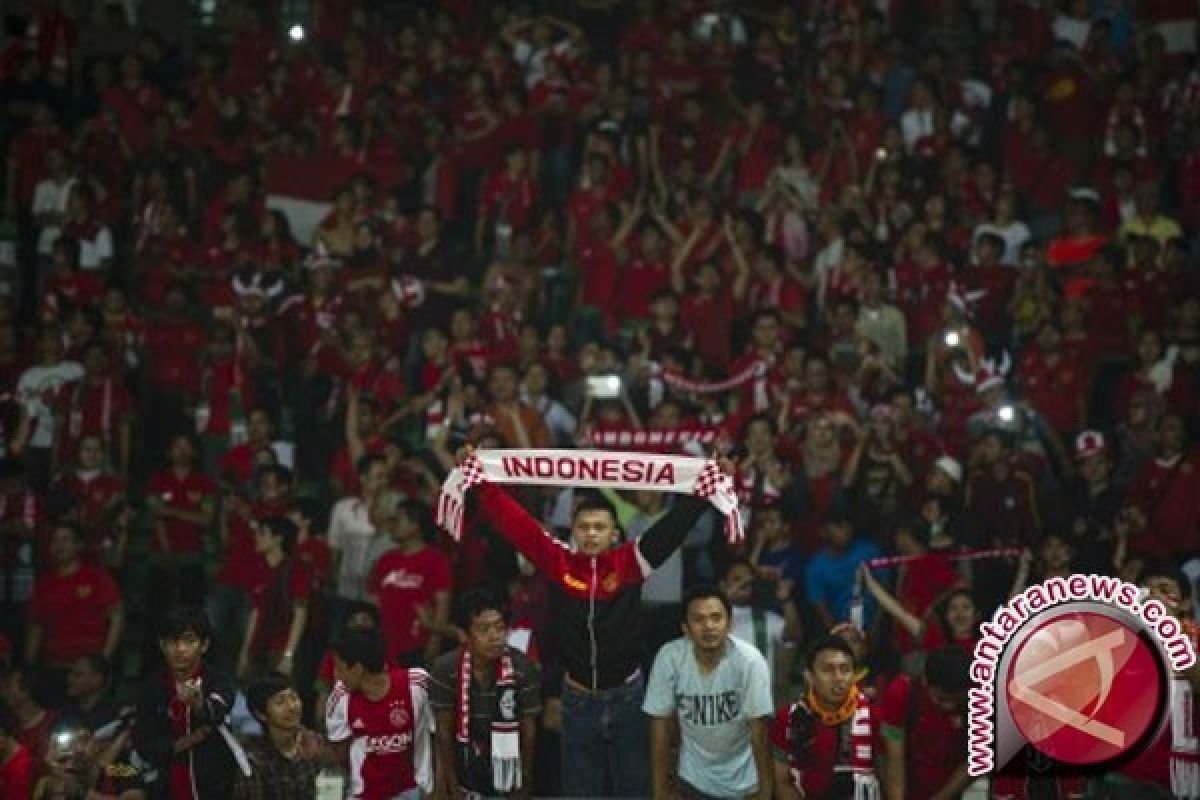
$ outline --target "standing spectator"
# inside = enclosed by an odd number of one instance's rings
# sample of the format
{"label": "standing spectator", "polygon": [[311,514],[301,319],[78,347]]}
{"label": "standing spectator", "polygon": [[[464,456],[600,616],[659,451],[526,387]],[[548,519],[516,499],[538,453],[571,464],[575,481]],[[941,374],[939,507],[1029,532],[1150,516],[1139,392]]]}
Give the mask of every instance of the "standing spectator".
{"label": "standing spectator", "polygon": [[[681,545],[687,533],[708,506],[703,500],[681,495],[670,512],[637,540],[614,547],[618,534],[614,509],[602,499],[591,494],[577,504],[572,515],[572,547],[565,547],[501,489],[487,482],[475,491],[482,517],[553,582],[552,602],[558,611],[553,620],[564,665],[563,698],[548,701],[562,710],[562,791],[569,796],[643,796],[649,787],[646,719],[636,712],[643,695],[639,633],[644,627],[639,585]],[[723,469],[732,474],[732,465],[725,461]]]}
{"label": "standing spectator", "polygon": [[97,340],[88,344],[83,355],[83,374],[79,379],[63,387],[56,401],[59,418],[56,430],[59,463],[67,462],[77,453],[81,438],[86,435],[99,435],[105,445],[105,452],[114,464],[121,479],[128,481],[131,449],[132,401],[121,377],[121,372],[113,368],[111,352],[107,344]]}
{"label": "standing spectator", "polygon": [[313,800],[316,795],[317,775],[327,757],[322,737],[302,727],[303,705],[300,696],[289,680],[280,676],[268,676],[251,685],[247,691],[247,707],[264,728],[264,734],[247,743],[246,753],[252,768],[252,775],[239,775],[232,788],[231,800]]}
{"label": "standing spectator", "polygon": [[871,542],[862,538],[855,538],[855,530],[852,522],[843,515],[831,514],[824,523],[824,547],[811,558],[805,572],[806,597],[819,623],[827,629],[840,622],[852,621],[861,628],[869,625],[874,613],[874,601],[868,597],[863,607],[863,620],[851,620],[852,600],[851,592],[855,574],[861,564],[879,555],[879,549]]}
{"label": "standing spectator", "polygon": [[961,648],[951,645],[930,653],[926,661],[923,676],[918,680],[903,674],[893,679],[884,692],[881,704],[882,733],[886,750],[885,789],[888,798],[929,798],[935,800],[958,798],[971,780],[967,774],[965,713],[969,674],[970,657]]}
{"label": "standing spectator", "polygon": [[458,623],[465,636],[464,644],[436,659],[430,672],[430,704],[436,714],[439,784],[448,797],[460,797],[463,792],[490,797],[510,794],[531,795],[538,719],[542,710],[540,671],[525,655],[507,644],[509,629],[507,607],[488,590],[473,590],[462,597]]}
{"label": "standing spectator", "polygon": [[545,448],[550,446],[553,440],[544,420],[538,411],[521,400],[518,394],[518,377],[516,369],[508,364],[497,364],[491,368],[488,386],[491,397],[491,404],[486,412],[494,422],[497,432],[506,446],[516,448]]}
{"label": "standing spectator", "polygon": [[32,667],[37,666],[47,698],[54,706],[62,701],[67,671],[74,659],[98,654],[110,659],[114,654],[124,628],[124,615],[120,591],[106,570],[83,562],[83,540],[78,528],[61,522],[51,535],[49,547],[53,571],[40,576],[34,586],[29,612],[30,625],[25,645],[25,663]]}
{"label": "standing spectator", "polygon": [[25,456],[34,486],[42,488],[48,485],[54,469],[54,446],[58,424],[55,413],[56,401],[63,386],[82,377],[84,369],[77,362],[65,359],[62,332],[49,326],[38,333],[36,344],[36,362],[21,374],[16,388],[20,417],[11,445],[12,453]]}
{"label": "standing spectator", "polygon": [[[656,657],[642,708],[652,718],[651,729],[654,798],[667,798],[674,794],[672,775],[677,775],[679,795],[690,800],[705,800],[712,797],[771,798],[774,779],[769,750],[768,722],[773,710],[767,661],[753,646],[730,636],[732,607],[728,598],[718,589],[702,587],[691,590],[684,602],[684,637],[664,645]],[[680,746],[677,764],[670,764],[672,722],[679,725]]]}
{"label": "standing spectator", "polygon": [[237,769],[232,749],[235,744],[225,731],[226,719],[234,703],[235,687],[229,679],[209,669],[203,658],[211,642],[210,625],[202,610],[192,606],[176,606],[165,615],[158,636],[158,644],[164,660],[163,670],[149,669],[139,702],[134,731],[134,744],[138,754],[154,768],[162,785],[156,794],[174,800],[226,800]]}
{"label": "standing spectator", "polygon": [[326,730],[331,743],[349,742],[352,753],[356,754],[351,763],[350,797],[362,800],[415,800],[434,789],[434,721],[427,694],[428,674],[423,670],[389,666],[386,656],[386,646],[380,631],[345,631],[334,645],[335,684],[326,708]]}
{"label": "standing spectator", "polygon": [[879,795],[879,785],[872,756],[878,743],[879,725],[878,710],[857,685],[857,658],[853,648],[840,636],[825,634],[812,643],[806,656],[805,675],[807,690],[801,699],[779,710],[772,731],[776,796],[785,800],[828,798],[834,800]]}
{"label": "standing spectator", "polygon": [[255,526],[256,551],[262,556],[265,567],[252,594],[253,604],[247,623],[237,670],[240,676],[246,676],[252,669],[260,673],[274,671],[290,676],[293,672],[299,648],[309,617],[310,576],[305,566],[294,557],[297,533],[295,524],[284,516],[268,518]]}
{"label": "standing spectator", "polygon": [[[156,598],[154,608],[174,597],[187,604],[200,604],[204,601],[206,578],[203,559],[204,539],[214,518],[217,487],[211,479],[196,468],[196,447],[188,434],[176,434],[171,440],[168,452],[168,467],[152,475],[146,485],[146,504],[153,535],[152,548],[154,555],[147,580],[146,591],[148,596]],[[151,622],[158,620],[152,608]]]}
{"label": "standing spectator", "polygon": [[439,549],[426,545],[422,532],[432,528],[428,510],[418,502],[405,500],[398,492],[386,491],[377,498],[373,517],[380,535],[388,537],[393,546],[376,560],[368,578],[368,596],[379,608],[390,663],[411,667],[431,663],[441,651],[441,636],[448,632],[451,580],[449,561]]}
{"label": "standing spectator", "polygon": [[[753,563],[745,559],[732,561],[721,577],[720,587],[731,602],[730,633],[736,638],[752,645],[767,661],[773,688],[777,694],[786,683],[787,674],[791,667],[791,644],[798,631],[798,621],[790,598],[791,582],[779,580],[773,584],[778,593],[771,600],[779,600],[790,615],[790,620],[765,605],[762,597],[755,597],[758,586],[757,571]],[[788,621],[794,623],[789,631]]]}
{"label": "standing spectator", "polygon": [[331,512],[327,539],[333,555],[336,580],[332,605],[332,623],[335,627],[340,624],[350,603],[365,599],[367,595],[367,580],[371,566],[368,560],[368,552],[377,533],[371,518],[371,511],[379,495],[386,487],[388,476],[386,460],[381,456],[363,456],[356,465],[360,488],[358,495],[344,497],[335,504]]}

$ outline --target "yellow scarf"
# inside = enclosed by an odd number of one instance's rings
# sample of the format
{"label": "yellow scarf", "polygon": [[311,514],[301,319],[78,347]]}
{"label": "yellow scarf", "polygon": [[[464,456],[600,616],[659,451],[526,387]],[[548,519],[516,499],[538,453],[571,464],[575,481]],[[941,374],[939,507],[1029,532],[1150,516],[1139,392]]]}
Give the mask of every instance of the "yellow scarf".
{"label": "yellow scarf", "polygon": [[851,718],[859,707],[859,698],[860,694],[857,683],[851,685],[846,698],[838,708],[831,711],[823,708],[817,698],[811,685],[806,689],[805,702],[814,717],[827,726],[839,726]]}

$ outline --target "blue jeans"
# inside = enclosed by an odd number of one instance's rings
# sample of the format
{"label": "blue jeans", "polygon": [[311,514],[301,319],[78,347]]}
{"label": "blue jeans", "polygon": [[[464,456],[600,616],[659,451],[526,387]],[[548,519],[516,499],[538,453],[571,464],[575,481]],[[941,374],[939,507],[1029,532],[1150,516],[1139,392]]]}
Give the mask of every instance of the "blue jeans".
{"label": "blue jeans", "polygon": [[574,798],[647,797],[650,793],[649,764],[649,734],[648,721],[641,709],[644,693],[644,681],[640,678],[614,689],[585,692],[564,683],[562,695],[562,795]]}

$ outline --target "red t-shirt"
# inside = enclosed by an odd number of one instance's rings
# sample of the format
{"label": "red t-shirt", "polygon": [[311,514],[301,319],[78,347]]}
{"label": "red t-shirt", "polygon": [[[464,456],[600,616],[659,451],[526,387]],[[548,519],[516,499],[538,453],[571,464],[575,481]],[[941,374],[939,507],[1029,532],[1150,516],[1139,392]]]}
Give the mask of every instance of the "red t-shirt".
{"label": "red t-shirt", "polygon": [[397,549],[390,550],[379,558],[368,581],[368,594],[378,599],[383,630],[387,641],[389,659],[422,648],[428,640],[428,633],[418,620],[417,609],[423,606],[432,606],[437,593],[450,591],[452,587],[449,563],[444,554],[432,547],[424,546],[414,553],[406,554]]}
{"label": "red t-shirt", "polygon": [[81,656],[98,654],[102,652],[109,624],[109,614],[122,603],[119,589],[105,569],[83,563],[71,574],[47,573],[36,580],[30,600],[29,617],[32,622],[41,626],[44,633],[42,657],[45,662],[57,665],[66,664]]}
{"label": "red t-shirt", "polygon": [[148,357],[148,376],[152,383],[160,389],[182,393],[194,393],[198,391],[200,377],[198,368],[199,356],[206,346],[206,334],[201,326],[185,321],[161,321],[152,323],[147,327],[145,344]]}
{"label": "red t-shirt", "polygon": [[85,435],[97,435],[107,438],[114,437],[121,423],[129,417],[133,405],[128,392],[120,380],[110,378],[97,383],[91,383],[83,380],[64,385],[60,391],[57,403],[66,420],[63,441],[63,456],[70,458],[75,454],[79,440]]}
{"label": "red t-shirt", "polygon": [[[937,600],[952,588],[962,585],[964,580],[961,574],[953,568],[943,555],[936,553],[929,553],[908,564],[897,588],[896,598],[908,611],[918,617],[925,617]],[[897,647],[901,653],[911,652],[919,646],[904,628],[897,626]]]}
{"label": "red t-shirt", "polygon": [[1082,428],[1080,398],[1086,398],[1091,379],[1085,364],[1070,362],[1065,356],[1061,356],[1051,365],[1044,354],[1030,352],[1022,361],[1020,370],[1023,393],[1026,401],[1043,415],[1051,426],[1061,435],[1067,436]]}
{"label": "red t-shirt", "polygon": [[[898,732],[909,745],[906,749],[906,797],[931,797],[946,784],[952,773],[965,761],[966,753],[965,723],[962,717],[943,714],[934,707],[928,698],[928,693],[919,685],[915,688],[919,695],[910,701],[910,694],[914,688],[908,675],[899,675],[890,682],[884,692],[881,703],[881,720],[886,738]],[[910,702],[915,703],[915,708],[910,708]]]}
{"label": "red t-shirt", "polygon": [[0,765],[0,800],[26,800],[33,796],[33,784],[35,772],[33,758],[29,749],[18,742],[15,749],[8,759]]}
{"label": "red t-shirt", "polygon": [[125,485],[118,477],[105,474],[99,474],[86,479],[75,473],[68,473],[60,480],[59,489],[78,505],[78,519],[87,540],[86,545],[88,557],[94,561],[98,560],[106,549],[114,545],[109,514],[125,496]]}
{"label": "red t-shirt", "polygon": [[1141,510],[1148,520],[1144,534],[1132,538],[1130,545],[1134,553],[1171,560],[1200,551],[1200,505],[1195,502],[1200,493],[1200,470],[1195,459],[1184,455],[1173,466],[1165,466],[1157,460],[1149,461],[1135,479],[1127,494],[1127,504]]}
{"label": "red t-shirt", "polygon": [[431,758],[429,735],[431,726],[427,695],[428,674],[423,670],[392,667],[388,671],[390,687],[386,696],[373,703],[360,692],[349,693],[341,682],[335,685],[328,702],[327,731],[331,742],[350,741],[350,780],[353,797],[363,800],[389,800],[417,786],[418,779],[430,780]]}
{"label": "red t-shirt", "polygon": [[[842,729],[813,720],[813,738],[807,746],[792,740],[793,715],[805,713],[801,700],[791,705],[780,708],[772,721],[770,738],[776,761],[786,761],[791,773],[793,786],[798,789],[803,797],[822,798],[831,790],[835,775],[835,766],[851,766],[838,764]],[[851,725],[869,724],[869,736],[875,749],[879,748],[878,740],[880,727],[878,707],[868,703],[865,709],[859,711]]]}
{"label": "red t-shirt", "polygon": [[[163,470],[151,476],[146,487],[147,495],[157,495],[162,503],[185,511],[198,512],[206,499],[213,500],[217,493],[217,485],[202,473],[192,471],[180,478],[173,470]],[[202,551],[204,527],[173,518],[163,517],[161,523],[165,528],[167,539],[173,553],[178,554],[199,555]],[[155,552],[159,551],[159,543],[157,536],[153,537]]]}
{"label": "red t-shirt", "polygon": [[[307,567],[299,560],[291,560],[272,568],[268,566],[262,571],[259,581],[252,591],[253,608],[257,613],[257,621],[251,648],[253,652],[265,652],[275,655],[282,654],[286,649],[288,637],[296,606],[301,603],[307,604],[311,591],[311,580]],[[287,574],[282,573],[285,568],[289,569]],[[286,587],[280,585],[286,579]]]}

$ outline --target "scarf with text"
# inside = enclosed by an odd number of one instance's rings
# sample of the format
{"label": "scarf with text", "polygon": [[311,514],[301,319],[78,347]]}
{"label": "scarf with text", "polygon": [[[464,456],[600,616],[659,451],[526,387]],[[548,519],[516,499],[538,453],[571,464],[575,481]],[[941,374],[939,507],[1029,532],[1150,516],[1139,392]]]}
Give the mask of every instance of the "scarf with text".
{"label": "scarf with text", "polygon": [[613,447],[642,452],[669,452],[690,445],[711,446],[716,442],[721,432],[721,427],[713,425],[694,425],[674,428],[607,428],[598,430],[594,429],[586,433],[583,443],[591,447]]}
{"label": "scarf with text", "polygon": [[[522,787],[522,776],[518,716],[518,695],[511,657],[506,653],[497,660],[495,678],[495,712],[492,717],[489,748],[492,770],[492,785],[497,792],[506,793]],[[471,764],[478,749],[470,740],[470,689],[472,676],[471,655],[468,647],[463,646],[460,653],[459,666],[458,706],[456,717],[456,739],[463,752],[464,764]]]}
{"label": "scarf with text", "polygon": [[708,499],[725,517],[727,537],[732,544],[742,541],[744,534],[733,480],[721,470],[716,461],[692,457],[656,454],[582,450],[497,449],[477,451],[452,470],[444,482],[435,509],[437,524],[458,540],[462,535],[465,494],[471,488],[485,482],[506,484],[664,491],[687,493]]}
{"label": "scarf with text", "polygon": [[751,380],[757,379],[764,380],[769,370],[769,366],[765,360],[755,360],[748,364],[740,371],[722,380],[708,381],[693,379],[674,370],[664,368],[656,364],[649,365],[651,378],[660,380],[677,391],[698,394],[710,394],[722,392],[737,388]]}

